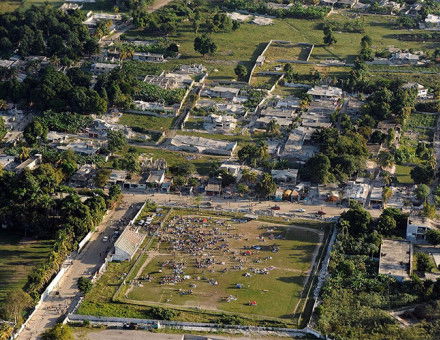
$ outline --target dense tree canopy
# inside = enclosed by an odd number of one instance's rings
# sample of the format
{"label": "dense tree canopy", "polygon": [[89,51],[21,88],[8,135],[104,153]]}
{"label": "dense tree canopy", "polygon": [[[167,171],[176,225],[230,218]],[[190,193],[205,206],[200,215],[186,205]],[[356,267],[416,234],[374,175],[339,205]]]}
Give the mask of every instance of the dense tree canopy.
{"label": "dense tree canopy", "polygon": [[33,6],[25,11],[17,11],[0,15],[0,53],[2,57],[9,57],[18,45],[18,52],[21,56],[36,55],[56,56],[62,59],[65,58],[72,60],[76,60],[83,56],[95,53],[100,49],[96,40],[90,36],[89,32],[86,26],[82,24],[84,16],[80,11],[61,11],[54,7],[47,5],[42,6]]}

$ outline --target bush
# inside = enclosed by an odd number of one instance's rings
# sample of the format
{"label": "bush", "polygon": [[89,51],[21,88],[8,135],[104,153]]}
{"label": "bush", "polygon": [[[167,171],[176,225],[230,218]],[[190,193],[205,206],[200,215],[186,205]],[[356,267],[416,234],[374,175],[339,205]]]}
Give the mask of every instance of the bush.
{"label": "bush", "polygon": [[431,272],[434,268],[435,266],[432,261],[429,255],[425,253],[418,253],[417,252],[416,257],[417,270],[421,272]]}
{"label": "bush", "polygon": [[80,277],[77,282],[78,288],[79,289],[81,293],[85,294],[89,292],[92,288],[93,284],[90,278]]}
{"label": "bush", "polygon": [[232,315],[222,314],[217,321],[217,323],[225,325],[242,325],[243,323],[240,317],[236,315]]}
{"label": "bush", "polygon": [[167,308],[157,307],[152,307],[148,312],[148,314],[151,318],[161,320],[171,320],[175,317],[178,316],[179,313],[173,310]]}
{"label": "bush", "polygon": [[45,332],[42,336],[43,340],[74,340],[74,337],[71,328],[67,325],[62,324],[58,324],[51,329]]}

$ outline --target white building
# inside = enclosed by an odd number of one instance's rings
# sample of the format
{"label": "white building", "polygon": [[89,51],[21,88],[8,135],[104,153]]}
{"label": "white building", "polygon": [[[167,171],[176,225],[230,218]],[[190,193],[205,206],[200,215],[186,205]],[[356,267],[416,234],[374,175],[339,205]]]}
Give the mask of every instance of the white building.
{"label": "white building", "polygon": [[210,120],[206,125],[207,129],[211,129],[216,130],[222,132],[229,132],[235,129],[237,125],[237,119],[232,116],[226,115],[214,115],[214,114],[210,116]]}
{"label": "white building", "polygon": [[342,89],[339,88],[326,85],[322,85],[324,86],[316,86],[308,90],[307,94],[311,95],[314,99],[322,99],[337,100],[342,97],[343,93]]}
{"label": "white building", "polygon": [[142,243],[146,237],[146,233],[142,233],[139,227],[128,225],[121,234],[115,243],[115,252],[112,258],[112,261],[122,261],[131,260]]}
{"label": "white building", "polygon": [[428,14],[426,18],[425,19],[425,24],[426,28],[431,29],[440,29],[440,16],[432,14]]}
{"label": "white building", "polygon": [[158,185],[163,183],[165,179],[165,170],[155,170],[151,171],[147,179],[146,178],[146,183],[152,185]]}
{"label": "white building", "polygon": [[237,146],[237,142],[220,141],[216,140],[209,139],[201,137],[180,135],[177,135],[168,142],[170,143],[169,148],[173,150],[180,151],[190,152],[195,153],[200,153],[220,155],[231,156],[233,152]]}
{"label": "white building", "polygon": [[403,85],[402,88],[407,89],[413,89],[413,88],[417,90],[417,98],[423,99],[428,97],[428,88],[427,88],[420,84],[414,82],[410,82]]}
{"label": "white building", "polygon": [[414,216],[410,216],[407,221],[406,236],[406,240],[413,242],[422,241],[426,240],[426,234],[429,229],[433,228],[433,224],[431,220]]}

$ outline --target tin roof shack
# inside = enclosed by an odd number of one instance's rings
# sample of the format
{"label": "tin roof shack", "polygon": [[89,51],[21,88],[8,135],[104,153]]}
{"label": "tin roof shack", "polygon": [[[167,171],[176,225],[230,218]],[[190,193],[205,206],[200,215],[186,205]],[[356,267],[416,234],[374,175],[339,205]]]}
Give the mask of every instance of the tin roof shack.
{"label": "tin roof shack", "polygon": [[409,216],[407,222],[406,235],[406,239],[411,242],[416,243],[423,243],[426,239],[426,233],[431,229],[436,228],[431,220],[417,216]]}
{"label": "tin roof shack", "polygon": [[169,146],[168,146],[171,150],[210,154],[218,155],[231,156],[237,146],[237,142],[233,142],[221,141],[213,140],[201,137],[177,135],[169,140]]}
{"label": "tin roof shack", "polygon": [[389,275],[401,282],[409,279],[412,272],[412,267],[411,262],[413,249],[411,242],[400,240],[391,240],[383,239],[381,244],[379,264],[379,274]]}
{"label": "tin roof shack", "polygon": [[122,261],[131,260],[136,252],[139,248],[145,238],[147,234],[141,231],[141,227],[137,226],[127,225],[115,243],[115,251],[111,261]]}

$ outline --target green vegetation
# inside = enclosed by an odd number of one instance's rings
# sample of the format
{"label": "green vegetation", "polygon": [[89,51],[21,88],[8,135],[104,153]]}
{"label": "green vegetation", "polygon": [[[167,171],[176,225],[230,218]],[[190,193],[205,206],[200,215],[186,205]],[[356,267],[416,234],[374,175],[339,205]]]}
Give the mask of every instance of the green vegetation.
{"label": "green vegetation", "polygon": [[4,299],[11,290],[17,288],[23,288],[24,284],[26,283],[27,277],[36,266],[44,261],[50,253],[53,242],[52,240],[40,240],[30,241],[22,240],[21,235],[15,235],[4,231],[0,233],[0,303]]}
{"label": "green vegetation", "polygon": [[398,182],[398,183],[403,184],[413,184],[414,182],[412,178],[411,177],[410,173],[412,169],[412,166],[396,165],[396,170],[395,175]]}
{"label": "green vegetation", "polygon": [[118,123],[134,128],[139,128],[147,130],[166,131],[170,129],[173,123],[174,118],[166,117],[159,117],[146,115],[136,114],[132,114],[124,113],[120,119]]}
{"label": "green vegetation", "polygon": [[420,318],[421,323],[408,327],[402,328],[386,310],[422,302],[434,305],[440,297],[440,279],[435,282],[429,280],[423,281],[416,275],[412,276],[411,280],[400,282],[390,276],[377,274],[377,263],[371,259],[379,254],[382,237],[398,237],[403,234],[406,228],[406,216],[396,209],[385,209],[379,219],[375,221],[366,210],[358,204],[352,204],[351,208],[342,214],[339,223],[340,230],[333,250],[329,268],[331,274],[324,287],[322,294],[323,302],[318,308],[318,329],[331,337],[349,340],[362,339],[381,339],[386,333],[386,338],[391,340],[404,339],[436,339],[440,325],[438,321],[429,323],[437,318],[430,319],[435,313]]}

